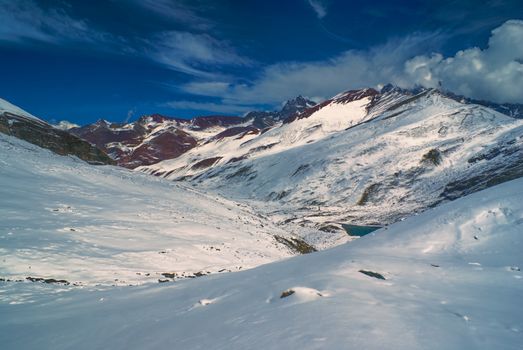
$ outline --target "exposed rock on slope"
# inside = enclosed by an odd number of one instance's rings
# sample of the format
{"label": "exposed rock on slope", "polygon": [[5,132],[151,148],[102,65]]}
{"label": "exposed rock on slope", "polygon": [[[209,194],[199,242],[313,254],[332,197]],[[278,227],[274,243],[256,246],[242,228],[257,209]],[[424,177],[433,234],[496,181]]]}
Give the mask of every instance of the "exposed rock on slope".
{"label": "exposed rock on slope", "polygon": [[11,104],[4,100],[0,100],[0,132],[11,135],[41,147],[46,148],[60,155],[73,155],[83,160],[93,164],[114,164],[115,162],[102,151],[89,143],[63,130],[58,129]]}
{"label": "exposed rock on slope", "polygon": [[197,145],[199,141],[226,129],[227,127],[241,123],[242,119],[237,117],[217,116],[200,117],[189,120],[171,118],[156,114],[142,117],[136,122],[125,124],[111,123],[101,119],[95,123],[78,128],[69,129],[70,132],[90,142],[105,151],[122,166],[132,168],[142,165],[151,165],[162,160],[175,158]]}
{"label": "exposed rock on slope", "polygon": [[257,111],[249,112],[245,117],[246,120],[252,120],[252,125],[260,129],[264,129],[273,126],[279,122],[282,122],[303,112],[316,105],[314,101],[307,99],[300,95],[294,99],[288,100],[284,105],[280,111],[267,112]]}
{"label": "exposed rock on slope", "polygon": [[240,138],[248,134],[259,134],[261,130],[272,126],[305,110],[315,103],[300,96],[292,100],[289,100],[279,112],[250,112],[244,118],[228,116],[204,116],[187,119],[172,118],[156,114],[142,117],[135,122],[125,124],[108,122],[104,120],[100,120],[95,123],[78,128],[70,128],[70,132],[90,142],[106,152],[122,166],[129,168],[151,165],[163,160],[176,158],[184,153],[200,144],[226,137],[236,136]]}

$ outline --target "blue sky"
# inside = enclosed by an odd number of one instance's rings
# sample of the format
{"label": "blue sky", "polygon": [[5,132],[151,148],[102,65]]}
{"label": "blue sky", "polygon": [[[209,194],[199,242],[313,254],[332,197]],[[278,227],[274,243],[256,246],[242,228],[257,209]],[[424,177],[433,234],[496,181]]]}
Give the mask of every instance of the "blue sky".
{"label": "blue sky", "polygon": [[523,103],[523,5],[520,1],[342,1],[330,0],[242,1],[108,0],[104,1],[30,0],[0,0],[0,96],[47,120],[68,120],[82,124],[102,118],[114,121],[132,120],[144,114],[158,113],[183,117],[210,114],[240,115],[251,109],[275,109],[285,100],[300,94],[318,100],[347,89],[378,86],[389,82],[405,87],[416,85],[439,86],[471,97],[503,102]]}

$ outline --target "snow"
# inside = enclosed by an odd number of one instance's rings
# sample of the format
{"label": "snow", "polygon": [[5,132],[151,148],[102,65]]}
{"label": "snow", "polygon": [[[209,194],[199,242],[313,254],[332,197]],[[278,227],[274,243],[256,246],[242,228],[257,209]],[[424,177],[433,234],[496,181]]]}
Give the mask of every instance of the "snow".
{"label": "snow", "polygon": [[[250,270],[161,284],[148,284],[132,287],[68,287],[35,283],[1,283],[1,294],[11,301],[0,303],[0,343],[4,349],[38,348],[47,349],[97,349],[167,349],[342,349],[520,349],[523,342],[523,275],[518,267],[523,265],[523,179],[517,179],[454,201],[374,232],[353,242],[328,250],[261,266]],[[379,273],[387,279],[382,280],[363,274],[361,270]],[[282,293],[292,291],[291,295],[283,297]]]}
{"label": "snow", "polygon": [[[233,137],[199,146],[177,158],[135,169],[147,173],[162,171],[170,179],[178,179],[190,175],[190,184],[201,189],[240,201],[246,201],[260,212],[282,223],[290,221],[315,229],[329,223],[388,224],[427,208],[442,200],[440,196],[449,182],[461,181],[510,164],[517,164],[523,156],[523,121],[512,118],[485,107],[457,102],[435,91],[425,91],[415,96],[393,91],[380,97],[377,102],[364,98],[347,103],[331,102],[308,117],[279,125],[260,135],[249,135],[239,140]],[[328,247],[349,240],[343,232],[323,236],[323,243]],[[224,157],[211,168],[195,169],[191,165],[201,160],[218,156]],[[423,162],[424,156],[433,150],[441,151],[441,164],[437,165]],[[358,204],[366,190],[373,186],[378,186],[374,196],[364,205]],[[475,162],[470,160],[491,153],[498,156]],[[240,162],[228,163],[232,158],[245,158]],[[240,169],[248,169],[244,175],[236,175]]]}
{"label": "snow", "polygon": [[293,232],[275,226],[269,220],[254,212],[247,206],[215,196],[208,195],[169,181],[110,166],[93,167],[75,158],[60,156],[9,136],[0,134],[0,215],[2,219],[0,225],[0,277],[14,280],[29,277],[61,279],[84,285],[122,285],[155,282],[164,278],[161,273],[175,273],[181,277],[200,272],[212,273],[245,269],[293,255],[286,247],[278,244],[273,235],[287,237]]}
{"label": "snow", "polygon": [[307,124],[308,125],[321,122],[322,128],[326,132],[341,131],[351,126],[362,122],[367,114],[365,108],[371,100],[370,98],[365,98],[348,103],[333,103],[328,105],[312,115],[310,118],[300,119],[291,125]]}
{"label": "snow", "polygon": [[66,120],[63,120],[58,123],[59,124],[53,125],[56,128],[63,130],[68,130],[73,128],[77,128],[80,126],[77,124],[73,123]]}
{"label": "snow", "polygon": [[0,114],[2,114],[5,112],[11,113],[19,116],[39,121],[39,122],[43,122],[42,120],[38,118],[18,107],[5,100],[0,98]]}
{"label": "snow", "polygon": [[169,171],[175,169],[180,169],[170,177],[192,175],[200,172],[185,166],[198,160],[220,156],[224,158],[217,164],[226,164],[231,158],[243,156],[251,150],[269,145],[274,146],[251,155],[254,158],[276,153],[305,145],[309,142],[321,139],[332,133],[343,130],[348,127],[361,121],[365,116],[365,107],[370,101],[368,97],[349,103],[333,103],[322,109],[309,118],[301,119],[289,124],[285,124],[268,131],[259,138],[253,133],[240,138],[236,135],[231,137],[209,142],[205,142],[200,146],[188,151],[177,158],[160,162],[150,166],[139,167],[135,170],[150,173],[155,170],[162,171]]}
{"label": "snow", "polygon": [[[184,160],[190,163],[214,155],[225,155],[221,162],[280,138],[279,144],[253,153],[249,161],[255,171],[269,177],[246,180],[253,192],[247,194],[244,179],[225,181],[227,173],[192,183],[200,189],[112,166],[91,166],[75,158],[61,156],[0,133],[0,342],[2,349],[342,349],[520,349],[523,342],[523,235],[523,177],[413,215],[420,203],[436,192],[438,182],[483,169],[462,161],[505,144],[519,146],[523,124],[481,107],[463,105],[430,93],[420,101],[406,104],[403,96],[390,96],[368,111],[368,100],[327,107],[326,111],[294,123],[280,125],[264,134],[222,140],[203,145]],[[296,256],[275,241],[274,236],[300,235],[322,247],[342,243],[350,238],[320,236],[318,231],[290,224],[276,225],[271,220],[283,221],[290,215],[313,222],[333,218],[339,222],[348,216],[381,218],[400,205],[402,219],[352,242],[312,254]],[[431,168],[413,183],[391,190],[381,204],[355,209],[347,198],[358,197],[367,180],[384,181],[388,173],[416,167],[427,150],[435,147],[448,150],[440,168]],[[249,201],[236,202],[202,190],[211,187],[224,180],[221,191]],[[284,189],[291,190],[282,211],[283,201],[269,202],[264,195]],[[30,282],[25,277],[63,279],[71,283]],[[324,201],[321,205],[306,203],[311,197]],[[514,160],[509,155],[493,164]],[[404,103],[391,111],[384,107]],[[410,203],[408,195],[417,196]]]}

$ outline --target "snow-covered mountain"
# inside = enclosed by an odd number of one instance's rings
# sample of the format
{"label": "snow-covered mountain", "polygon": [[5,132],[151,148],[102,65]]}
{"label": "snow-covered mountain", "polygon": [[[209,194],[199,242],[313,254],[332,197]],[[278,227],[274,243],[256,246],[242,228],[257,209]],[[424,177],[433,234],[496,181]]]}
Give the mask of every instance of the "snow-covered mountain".
{"label": "snow-covered mountain", "polygon": [[[388,85],[379,92],[373,89],[347,91],[317,105],[301,96],[287,102],[279,112],[233,117],[200,117],[189,120],[167,118],[160,115],[144,116],[134,123],[116,124],[101,120],[94,124],[71,130],[77,135],[102,148],[122,165],[171,180],[183,180],[200,189],[239,201],[247,201],[258,211],[282,224],[292,222],[311,229],[309,240],[322,247],[338,244],[349,239],[340,224],[347,223],[384,225],[443,202],[523,175],[522,121],[453,95],[435,90],[404,90]],[[327,232],[320,239],[316,233],[318,229]]]}
{"label": "snow-covered mountain", "polygon": [[175,158],[193,148],[205,143],[212,138],[221,138],[232,133],[248,132],[258,134],[261,130],[300,113],[315,104],[299,95],[297,98],[287,101],[280,111],[270,112],[252,112],[243,117],[223,116],[206,116],[196,117],[191,120],[167,117],[157,114],[141,117],[136,122],[128,123],[113,123],[103,120],[79,128],[69,128],[69,132],[90,142],[106,152],[122,166],[129,168],[154,164],[163,160]]}
{"label": "snow-covered mountain", "polygon": [[314,101],[308,99],[300,95],[293,99],[286,101],[281,110],[269,112],[267,111],[253,111],[246,114],[244,118],[247,120],[252,120],[252,125],[260,129],[271,127],[280,122],[284,121],[297,115],[316,105]]}
{"label": "snow-covered mountain", "polygon": [[[259,128],[254,117],[224,125],[221,121],[200,119],[198,127],[153,115],[131,125],[112,125],[102,120],[90,135],[122,136],[115,149],[139,148],[170,132],[178,139],[192,137],[196,143],[170,160],[132,170],[110,166],[93,166],[76,158],[82,154],[59,152],[72,136],[0,99],[0,199],[0,342],[2,349],[106,349],[294,349],[386,348],[403,349],[520,349],[523,339],[522,295],[523,203],[523,121],[434,90],[412,91],[388,88],[379,92],[372,89],[348,91],[312,107],[297,100],[300,110]],[[391,224],[355,240],[338,230],[341,223]],[[299,257],[292,256],[348,241],[352,243]],[[124,144],[136,135],[139,146]],[[54,151],[43,149],[18,138],[26,139]]]}
{"label": "snow-covered mountain", "polygon": [[[76,158],[60,156],[11,136],[0,134],[0,266],[0,279],[5,280],[34,280],[65,281],[81,285],[124,285],[175,279],[249,268],[313,249],[299,238],[303,231],[290,225],[278,227],[267,218],[243,204],[233,202],[214,195],[207,195],[177,183],[112,166],[95,167]],[[8,297],[0,287],[0,304]]]}
{"label": "snow-covered mountain", "polygon": [[83,288],[32,283],[0,283],[0,343],[4,349],[208,349],[428,349],[486,349],[520,350],[523,343],[523,275],[521,271],[523,264],[523,180],[519,179],[465,197],[400,222],[350,243],[333,249],[262,266],[252,270],[169,283],[121,288]]}
{"label": "snow-covered mountain", "polygon": [[59,128],[53,126],[34,116],[20,108],[0,98],[0,133],[14,136],[50,150],[61,155],[73,155],[94,164],[114,164],[114,161],[103,152],[89,143]]}
{"label": "snow-covered mountain", "polygon": [[495,110],[503,114],[505,114],[514,118],[523,119],[523,104],[513,104],[507,103],[501,104],[488,101],[472,99],[464,96],[456,95],[450,92],[445,92],[445,94],[454,99],[464,103],[468,103],[481,105]]}
{"label": "snow-covered mountain", "polygon": [[136,122],[128,123],[113,123],[103,120],[82,127],[69,129],[69,132],[90,142],[106,152],[120,165],[129,168],[134,168],[141,165],[148,165],[156,163],[162,160],[175,158],[194,147],[200,142],[223,131],[228,127],[242,123],[243,119],[238,117],[216,116],[197,117],[190,120],[171,118],[156,114],[139,118]]}
{"label": "snow-covered mountain", "polygon": [[78,128],[80,127],[78,124],[72,123],[68,121],[64,120],[63,120],[58,123],[59,124],[52,125],[55,127],[62,130],[69,130],[74,128]]}
{"label": "snow-covered mountain", "polygon": [[483,106],[456,100],[436,90],[408,91],[390,87],[379,92],[371,88],[345,92],[291,117],[260,133],[238,132],[211,139],[174,159],[138,168],[142,172],[175,180],[186,180],[199,189],[219,193],[228,198],[248,201],[261,212],[284,222],[290,221],[328,231],[335,230],[339,223],[389,224],[411,214],[464,195],[523,175],[523,121],[505,115]]}

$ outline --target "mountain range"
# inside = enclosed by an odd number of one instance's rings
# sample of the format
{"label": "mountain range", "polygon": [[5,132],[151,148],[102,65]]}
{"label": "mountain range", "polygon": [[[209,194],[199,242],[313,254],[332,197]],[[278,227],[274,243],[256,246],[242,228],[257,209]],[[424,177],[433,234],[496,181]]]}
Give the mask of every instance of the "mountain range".
{"label": "mountain range", "polygon": [[114,123],[99,119],[96,123],[80,127],[73,127],[68,129],[70,133],[86,140],[104,151],[120,165],[129,168],[153,164],[163,160],[175,158],[212,138],[220,138],[244,132],[253,133],[260,133],[260,131],[303,111],[315,103],[300,96],[295,99],[288,101],[279,112],[250,112],[243,117],[229,116],[203,116],[189,119],[172,118],[157,114],[140,117],[136,122],[128,123]]}
{"label": "mountain range", "polygon": [[[70,128],[66,132],[47,126],[54,133],[64,133],[75,140],[84,139],[83,146],[91,145],[88,151],[79,152],[84,160],[94,150],[103,156],[104,152],[112,159],[104,160],[144,173],[186,183],[200,190],[246,203],[281,225],[290,223],[312,230],[308,242],[321,248],[338,244],[351,239],[346,234],[342,224],[387,225],[437,205],[503,182],[523,176],[523,120],[518,118],[516,107],[505,114],[498,112],[503,106],[474,101],[435,89],[419,88],[408,90],[388,85],[378,91],[371,88],[343,92],[318,104],[300,96],[285,103],[279,112],[251,112],[242,117],[228,116],[206,116],[187,119],[172,118],[156,114],[142,117],[135,122],[121,124],[100,120],[93,124]],[[3,113],[3,119],[16,116],[12,109]]]}
{"label": "mountain range", "polygon": [[324,348],[407,349],[519,349],[521,344],[522,246],[523,204],[523,121],[512,112],[433,89],[406,90],[388,86],[380,90],[370,88],[343,92],[318,104],[301,97],[288,101],[279,112],[251,112],[243,116],[205,116],[186,120],[150,114],[131,123],[117,124],[102,120],[80,128],[63,122],[59,129],[4,100],[0,100],[0,254],[0,344],[7,349],[46,348],[166,349]]}
{"label": "mountain range", "polygon": [[294,115],[259,133],[242,132],[229,134],[225,137],[213,137],[178,157],[151,165],[138,167],[137,171],[174,180],[187,182],[198,188],[217,193],[229,198],[247,201],[261,212],[283,222],[289,222],[326,231],[339,231],[344,238],[340,223],[376,224],[385,225],[439,204],[523,175],[523,120],[511,117],[484,106],[467,102],[434,89],[415,91],[393,88],[380,91],[372,89],[356,90],[345,92]]}

